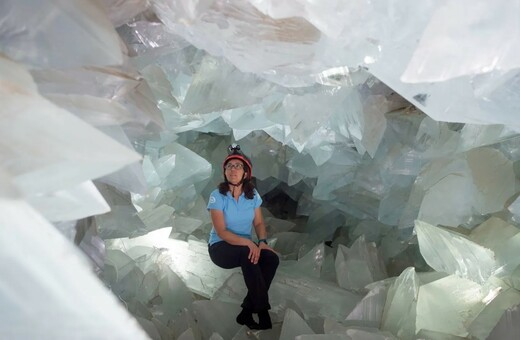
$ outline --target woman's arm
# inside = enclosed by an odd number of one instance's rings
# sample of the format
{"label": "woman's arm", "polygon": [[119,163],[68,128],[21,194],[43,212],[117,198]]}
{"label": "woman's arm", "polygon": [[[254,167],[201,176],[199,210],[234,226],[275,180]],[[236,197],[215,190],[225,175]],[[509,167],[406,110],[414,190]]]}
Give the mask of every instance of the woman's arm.
{"label": "woman's arm", "polygon": [[262,239],[266,239],[267,237],[267,233],[265,225],[263,218],[263,215],[260,207],[254,209],[254,216],[253,225],[255,229],[256,234],[259,240]]}
{"label": "woman's arm", "polygon": [[[263,219],[263,215],[260,207],[259,207],[255,209],[255,216],[253,222],[253,226],[254,224],[255,231],[259,240],[266,239],[267,239],[267,232],[265,224]],[[263,242],[259,242],[258,246],[260,250],[265,249],[270,250],[274,252],[274,250],[265,243]]]}
{"label": "woman's arm", "polygon": [[250,251],[248,257],[252,263],[257,264],[260,253],[260,248],[252,241],[246,238],[241,237],[227,230],[225,223],[224,215],[221,210],[211,209],[210,212],[211,218],[216,232],[219,237],[226,242],[232,245],[245,246],[249,247]]}

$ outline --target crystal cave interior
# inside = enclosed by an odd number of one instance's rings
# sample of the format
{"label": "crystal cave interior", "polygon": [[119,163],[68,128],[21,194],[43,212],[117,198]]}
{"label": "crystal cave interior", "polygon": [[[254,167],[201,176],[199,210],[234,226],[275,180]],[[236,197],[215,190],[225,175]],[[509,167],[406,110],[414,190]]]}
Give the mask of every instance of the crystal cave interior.
{"label": "crystal cave interior", "polygon": [[[518,339],[520,332],[520,57],[520,2],[508,0],[413,1],[209,0],[4,0],[0,2],[0,294],[0,339],[279,339],[283,340],[346,339]],[[270,290],[272,330],[253,331],[234,322],[246,290],[240,269],[222,270],[209,260],[207,244],[212,223],[206,207],[209,194],[222,179],[222,163],[230,143],[238,143],[252,161],[256,186],[264,201],[262,208],[271,245],[282,261]]]}

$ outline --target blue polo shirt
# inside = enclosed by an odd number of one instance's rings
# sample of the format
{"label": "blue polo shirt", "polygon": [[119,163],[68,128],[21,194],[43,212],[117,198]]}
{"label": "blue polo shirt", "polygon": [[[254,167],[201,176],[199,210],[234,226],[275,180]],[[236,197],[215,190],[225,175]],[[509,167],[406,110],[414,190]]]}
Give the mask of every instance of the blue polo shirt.
{"label": "blue polo shirt", "polygon": [[[238,202],[233,198],[230,192],[225,195],[220,194],[219,190],[215,189],[210,195],[207,209],[209,210],[213,209],[223,211],[225,221],[227,230],[228,230],[241,237],[251,239],[251,230],[253,225],[254,215],[254,210],[262,205],[262,200],[255,188],[253,199],[247,199],[243,192],[239,197]],[[222,240],[217,234],[214,227],[213,227],[210,233],[209,244],[211,245]]]}

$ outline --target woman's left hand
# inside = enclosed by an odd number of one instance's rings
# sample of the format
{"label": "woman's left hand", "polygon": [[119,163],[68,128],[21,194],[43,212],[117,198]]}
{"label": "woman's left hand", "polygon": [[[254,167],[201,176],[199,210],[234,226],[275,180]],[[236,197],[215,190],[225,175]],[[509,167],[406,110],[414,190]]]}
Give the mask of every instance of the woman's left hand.
{"label": "woman's left hand", "polygon": [[269,250],[276,253],[269,245],[263,242],[260,242],[258,246],[260,250],[260,251],[264,249]]}

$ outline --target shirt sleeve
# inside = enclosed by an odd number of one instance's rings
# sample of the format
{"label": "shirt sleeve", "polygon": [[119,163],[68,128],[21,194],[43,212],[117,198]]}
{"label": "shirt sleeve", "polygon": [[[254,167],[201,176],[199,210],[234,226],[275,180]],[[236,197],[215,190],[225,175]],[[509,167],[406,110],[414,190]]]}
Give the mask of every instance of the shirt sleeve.
{"label": "shirt sleeve", "polygon": [[215,209],[216,210],[223,210],[224,206],[224,201],[222,195],[217,191],[219,190],[214,190],[211,194],[208,201],[207,210]]}
{"label": "shirt sleeve", "polygon": [[259,194],[256,190],[255,188],[254,203],[254,207],[256,208],[260,207],[263,201]]}

